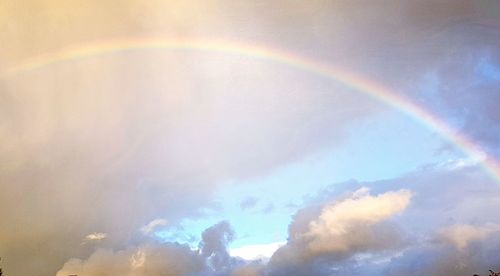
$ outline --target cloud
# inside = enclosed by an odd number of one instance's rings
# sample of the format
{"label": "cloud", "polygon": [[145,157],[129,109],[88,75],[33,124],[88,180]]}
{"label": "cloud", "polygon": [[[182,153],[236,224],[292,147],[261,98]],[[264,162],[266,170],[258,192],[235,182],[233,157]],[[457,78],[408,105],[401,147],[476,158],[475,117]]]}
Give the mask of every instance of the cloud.
{"label": "cloud", "polygon": [[[441,164],[397,178],[381,181],[359,183],[354,181],[332,184],[333,190],[326,189],[296,213],[289,227],[289,237],[287,242],[250,246],[228,251],[228,244],[233,240],[235,235],[228,222],[223,221],[208,228],[202,233],[202,239],[197,250],[184,245],[168,243],[164,244],[145,244],[120,251],[114,251],[101,249],[95,252],[85,261],[74,259],[67,262],[60,273],[71,273],[75,271],[95,271],[93,267],[110,267],[109,271],[118,271],[124,275],[144,275],[143,267],[149,267],[158,274],[179,271],[186,273],[246,275],[340,275],[463,275],[484,274],[488,269],[499,270],[500,222],[495,214],[477,217],[477,214],[497,209],[500,188],[477,167],[462,167],[451,170],[442,170]],[[174,270],[168,266],[171,256],[185,256]],[[149,256],[159,254],[165,261],[154,263]],[[345,194],[343,185],[353,188],[359,186],[353,193]],[[266,255],[273,254],[269,262],[260,256],[264,251]],[[405,182],[408,189],[395,189]]]}
{"label": "cloud", "polygon": [[[378,103],[333,82],[278,64],[229,55],[149,50],[135,50],[60,63],[21,74],[11,79],[0,78],[0,182],[5,183],[0,194],[1,240],[0,254],[8,263],[8,273],[15,275],[51,275],[71,256],[84,258],[95,251],[94,244],[81,245],[82,238],[98,229],[109,236],[99,242],[111,248],[125,248],[142,242],[136,231],[156,218],[165,218],[173,225],[182,218],[200,216],[200,208],[210,205],[212,193],[226,181],[258,177],[327,147],[341,146],[351,125],[382,110]],[[498,30],[478,23],[482,16],[477,12],[478,2],[448,0],[438,1],[357,3],[350,1],[278,1],[237,3],[233,1],[149,1],[127,0],[118,5],[101,1],[44,2],[7,0],[0,3],[0,71],[27,58],[80,43],[119,37],[165,36],[170,37],[222,37],[285,48],[368,75],[432,110],[438,116],[452,123],[486,147],[488,153],[498,154],[498,63]],[[479,212],[486,221],[493,216],[484,205],[495,206],[495,194],[467,197],[458,189],[443,189],[435,178],[424,175],[420,180],[408,179],[420,184],[431,178],[432,187],[427,187],[411,212],[422,224],[414,227],[430,226],[431,222],[474,218]],[[397,190],[413,183],[394,181],[391,190]],[[427,212],[426,203],[435,209],[443,203],[445,212]],[[482,181],[475,191],[466,186],[468,192],[481,193],[485,190]],[[463,183],[462,179],[442,176],[443,181]],[[317,215],[314,219],[319,230],[326,224]],[[419,85],[429,75],[435,80],[424,86]],[[306,222],[301,233],[311,233]],[[476,180],[465,172],[464,180]],[[323,237],[316,233],[308,239]],[[434,191],[443,197],[437,200]]]}
{"label": "cloud", "polygon": [[149,234],[158,227],[163,226],[164,226],[167,224],[167,220],[165,219],[157,219],[153,220],[144,226],[140,228],[140,230],[144,235],[148,235]]}
{"label": "cloud", "polygon": [[227,221],[222,221],[217,224],[212,226],[204,231],[203,231],[202,235],[202,239],[199,246],[201,255],[207,258],[208,262],[212,269],[222,272],[226,271],[230,271],[232,267],[232,259],[228,251],[227,247],[228,243],[232,242],[234,238],[234,233]]}
{"label": "cloud", "polygon": [[261,211],[262,213],[266,214],[271,212],[276,208],[274,204],[271,202],[270,202],[264,206]]}
{"label": "cloud", "polygon": [[258,276],[263,275],[265,267],[265,265],[257,262],[253,262],[248,264],[240,266],[236,268],[232,271],[231,276]]}
{"label": "cloud", "polygon": [[[371,248],[371,244],[381,237],[370,237],[373,239],[370,243],[365,240],[359,241],[359,233],[363,232],[362,227],[370,227],[397,214],[401,213],[409,204],[411,197],[411,193],[407,190],[402,190],[395,192],[389,192],[376,196],[371,196],[368,189],[362,188],[354,193],[351,198],[345,199],[340,202],[332,204],[323,208],[319,217],[309,223],[309,228],[308,232],[302,234],[297,238],[308,240],[308,248],[312,254],[318,254],[336,252],[350,251],[355,248],[367,246]],[[352,234],[356,238],[353,240],[349,239]]]}
{"label": "cloud", "polygon": [[270,265],[278,268],[282,267],[289,268],[309,262],[315,259],[330,259],[334,262],[339,261],[359,253],[381,251],[395,248],[399,243],[398,233],[392,226],[383,222],[399,214],[406,209],[409,204],[412,195],[410,191],[406,190],[390,191],[376,196],[370,195],[368,188],[361,188],[346,198],[331,202],[323,206],[317,214],[307,219],[297,217],[290,226],[289,239],[287,245],[279,249],[272,257]]}
{"label": "cloud", "polygon": [[100,249],[94,252],[87,260],[73,259],[67,261],[61,269],[57,272],[57,276],[77,275],[82,276],[105,275],[120,275],[129,276],[152,275],[186,275],[192,273],[199,272],[204,269],[204,262],[203,258],[192,251],[189,247],[176,244],[164,244],[160,245],[144,245],[119,251]]}
{"label": "cloud", "polygon": [[449,225],[437,231],[436,236],[436,242],[424,242],[413,246],[400,255],[391,259],[387,262],[379,265],[380,274],[389,275],[471,275],[475,274],[486,275],[490,269],[496,271],[500,270],[500,260],[499,256],[500,236],[498,230],[498,225],[481,225],[477,226],[465,224],[459,224],[457,225]]}
{"label": "cloud", "polygon": [[[11,274],[24,275],[50,275],[70,256],[85,256],[93,249],[80,247],[81,238],[98,228],[108,234],[107,244],[125,247],[135,232],[155,218],[165,218],[174,226],[181,218],[201,216],[200,209],[211,204],[211,197],[218,184],[230,179],[244,179],[266,175],[275,168],[300,159],[314,151],[343,140],[348,122],[364,117],[366,107],[369,111],[375,104],[367,100],[364,108],[342,88],[324,98],[326,88],[309,76],[297,77],[298,73],[257,61],[242,62],[235,58],[226,60],[204,55],[197,62],[194,70],[189,58],[172,56],[158,68],[154,66],[148,50],[141,53],[100,58],[52,67],[25,75],[30,81],[16,79],[2,82],[2,94],[0,132],[0,181],[7,184],[0,195],[0,215],[7,225],[0,230],[0,238],[5,241],[0,252],[8,260]],[[35,250],[32,245],[41,243],[46,249]],[[230,72],[223,71],[234,66],[241,68]],[[204,97],[197,97],[200,88]],[[334,124],[337,128],[325,128]]]}
{"label": "cloud", "polygon": [[[460,275],[487,274],[488,268],[499,272],[500,219],[490,211],[499,209],[500,186],[478,166],[469,166],[457,167],[452,170],[444,169],[441,164],[437,164],[397,178],[382,181],[366,182],[349,181],[344,183],[335,183],[307,201],[306,205],[296,213],[289,227],[289,238],[287,244],[276,251],[268,264],[258,270],[261,275],[352,275]],[[357,187],[356,192],[346,195],[344,190]],[[370,194],[370,190],[375,191],[376,195]],[[404,185],[406,189],[396,190]]]}
{"label": "cloud", "polygon": [[[378,104],[335,83],[329,84],[303,72],[256,59],[201,52],[179,52],[139,50],[55,64],[0,81],[0,182],[7,184],[0,195],[0,215],[7,226],[0,228],[0,239],[4,241],[0,254],[9,260],[12,275],[52,274],[68,256],[86,256],[92,248],[80,247],[81,238],[98,228],[109,235],[105,242],[112,246],[127,246],[138,230],[155,218],[165,218],[173,225],[183,218],[201,216],[201,208],[212,205],[212,196],[220,183],[263,176],[284,165],[296,161],[323,148],[340,144],[345,139],[349,123],[366,117],[369,112],[378,112]],[[10,1],[0,5],[0,26],[17,31],[0,34],[0,40],[19,45],[2,44],[0,55],[10,57],[4,63],[15,63],[38,53],[54,50],[84,41],[119,36],[148,35],[148,31],[141,32],[141,25],[128,15],[132,1],[122,3],[114,16],[100,16],[103,7],[100,2],[77,1],[71,6],[46,3],[28,9]],[[157,2],[158,7],[146,11],[169,10]],[[46,13],[57,17],[50,20],[40,19]],[[34,250],[33,244],[40,244],[48,248]],[[81,6],[80,12],[69,18],[75,8]],[[30,41],[39,36],[39,42]]]}
{"label": "cloud", "polygon": [[107,234],[105,233],[99,232],[95,232],[91,234],[90,234],[85,237],[84,241],[98,241],[106,238],[107,236]]}
{"label": "cloud", "polygon": [[122,250],[115,250],[100,248],[95,251],[85,260],[75,258],[68,260],[58,272],[56,276],[64,276],[72,274],[81,275],[120,275],[131,276],[154,275],[209,275],[221,273],[229,273],[237,267],[244,265],[244,263],[231,257],[228,252],[227,245],[232,241],[234,234],[228,222],[222,221],[202,231],[202,239],[198,249],[192,249],[187,245],[182,245],[178,243],[159,243],[151,241],[144,241],[139,245]]}
{"label": "cloud", "polygon": [[484,239],[488,236],[497,232],[500,232],[500,225],[495,225],[497,224],[482,226],[477,226],[465,224],[455,225],[449,226],[441,230],[439,235],[441,240],[449,244],[453,244],[458,250],[462,251],[466,249],[468,245],[475,241],[479,241]]}
{"label": "cloud", "polygon": [[254,197],[246,197],[240,204],[240,208],[243,210],[249,209],[255,207],[257,204],[258,203],[258,199]]}

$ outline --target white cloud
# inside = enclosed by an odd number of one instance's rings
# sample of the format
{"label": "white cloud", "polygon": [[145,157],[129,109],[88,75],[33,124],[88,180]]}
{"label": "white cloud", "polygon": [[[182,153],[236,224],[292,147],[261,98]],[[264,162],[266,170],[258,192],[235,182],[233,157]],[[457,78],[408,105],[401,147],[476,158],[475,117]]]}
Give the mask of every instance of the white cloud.
{"label": "white cloud", "polygon": [[474,156],[462,158],[452,159],[447,160],[436,166],[441,167],[450,170],[458,170],[464,168],[476,166],[487,160],[487,154],[483,152],[480,152]]}
{"label": "white cloud", "polygon": [[351,197],[328,205],[323,208],[318,218],[310,222],[308,231],[297,237],[307,241],[307,249],[312,254],[316,254],[332,252],[346,252],[357,248],[361,249],[370,245],[376,244],[378,237],[372,236],[374,234],[368,229],[373,225],[400,213],[410,204],[411,192],[407,190],[402,190],[394,192],[389,192],[376,196],[370,196],[368,188],[361,188],[354,193]]}
{"label": "white cloud", "polygon": [[87,235],[84,240],[87,241],[97,241],[105,239],[107,236],[107,234],[106,233],[98,232],[94,232],[94,233]]}
{"label": "white cloud", "polygon": [[384,222],[390,218],[404,211],[410,203],[412,193],[408,190],[391,191],[377,195],[370,195],[368,188],[361,188],[348,197],[325,204],[316,214],[311,215],[307,218],[297,216],[290,226],[289,243],[276,251],[271,260],[271,265],[282,266],[297,265],[318,257],[327,257],[339,261],[359,253],[374,252],[393,248],[399,244],[399,234],[396,228]]}

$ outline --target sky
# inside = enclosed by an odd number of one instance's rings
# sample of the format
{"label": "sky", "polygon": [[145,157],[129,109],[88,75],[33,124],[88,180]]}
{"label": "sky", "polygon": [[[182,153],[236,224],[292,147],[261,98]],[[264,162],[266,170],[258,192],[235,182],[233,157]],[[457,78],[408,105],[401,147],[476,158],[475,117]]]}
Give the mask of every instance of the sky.
{"label": "sky", "polygon": [[108,1],[0,0],[0,265],[5,275],[129,275],[237,275],[487,275],[488,270],[500,271],[500,202],[500,4],[497,0],[387,1],[259,1],[198,0]]}

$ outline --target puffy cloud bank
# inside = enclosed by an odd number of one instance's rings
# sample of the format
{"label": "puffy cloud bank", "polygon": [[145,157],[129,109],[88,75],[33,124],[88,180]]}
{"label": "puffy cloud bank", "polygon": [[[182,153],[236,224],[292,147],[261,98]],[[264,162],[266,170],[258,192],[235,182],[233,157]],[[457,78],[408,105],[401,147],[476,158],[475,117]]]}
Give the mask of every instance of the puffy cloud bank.
{"label": "puffy cloud bank", "polygon": [[[476,166],[442,171],[440,167],[430,168],[390,180],[371,182],[350,182],[334,184],[314,198],[294,215],[289,227],[289,236],[286,244],[279,246],[270,259],[246,260],[229,254],[228,246],[237,234],[233,232],[228,222],[221,222],[201,232],[201,241],[197,249],[175,243],[144,242],[139,245],[121,250],[98,249],[85,260],[71,259],[61,268],[57,275],[62,276],[73,273],[80,275],[184,275],[243,275],[247,276],[270,275],[460,275],[486,274],[489,269],[500,270],[500,220],[492,210],[499,208],[500,188]],[[353,192],[346,194],[344,189],[357,187]],[[487,213],[491,215],[477,217],[477,213]],[[408,189],[396,189],[405,183]],[[441,192],[447,192],[446,196],[441,196]]]}
{"label": "puffy cloud bank", "polygon": [[[82,275],[129,275],[133,276],[148,275],[230,275],[253,275],[282,273],[284,269],[290,272],[307,262],[324,257],[338,262],[355,254],[366,252],[371,252],[394,248],[398,242],[390,226],[381,223],[403,211],[410,204],[411,194],[408,190],[391,191],[376,196],[370,195],[366,188],[362,188],[345,198],[325,204],[318,213],[309,220],[295,220],[290,226],[290,240],[274,254],[268,268],[262,263],[248,261],[230,256],[227,247],[235,236],[228,222],[223,221],[207,229],[202,233],[199,249],[194,250],[185,245],[173,243],[152,243],[117,251],[99,249],[86,260],[69,259],[56,276],[63,276],[71,274]],[[294,230],[304,228],[304,232]]]}
{"label": "puffy cloud bank", "polygon": [[157,243],[152,241],[144,243],[138,246],[128,248],[123,250],[99,249],[93,253],[86,260],[76,259],[71,259],[65,263],[63,267],[57,272],[56,276],[79,275],[85,276],[102,275],[118,275],[131,276],[154,275],[198,275],[218,273],[229,273],[237,261],[230,258],[227,248],[228,243],[232,240],[234,234],[227,222],[223,221],[205,230],[202,234],[202,240],[198,250],[193,250],[189,246],[176,243]]}
{"label": "puffy cloud bank", "polygon": [[297,263],[303,263],[322,256],[340,260],[357,253],[381,250],[393,247],[398,241],[397,232],[387,225],[381,223],[403,211],[410,204],[411,192],[404,190],[389,192],[375,196],[369,195],[367,188],[362,188],[349,197],[336,202],[330,203],[323,207],[317,215],[306,219],[302,217],[295,220],[290,226],[290,234],[288,244],[278,250],[271,260],[271,264],[290,267]]}
{"label": "puffy cloud bank", "polygon": [[[289,227],[290,234],[287,245],[277,250],[267,265],[259,268],[259,275],[458,275],[486,275],[489,269],[500,271],[500,220],[495,211],[500,205],[500,188],[496,181],[483,173],[480,167],[475,166],[455,168],[451,170],[442,170],[441,165],[412,173],[395,179],[372,182],[355,182],[338,183],[333,185],[311,201],[311,205],[298,211]],[[360,187],[353,193],[346,196],[343,191],[349,188]],[[369,194],[367,187],[374,191],[375,195]],[[407,189],[395,190],[404,185]]]}
{"label": "puffy cloud bank", "polygon": [[203,258],[192,251],[189,247],[176,244],[163,244],[161,245],[145,245],[124,250],[116,251],[100,249],[95,252],[86,260],[72,259],[65,263],[61,270],[55,275],[59,276],[76,275],[82,276],[107,275],[141,276],[144,275],[188,275],[195,272],[201,272],[204,268]]}

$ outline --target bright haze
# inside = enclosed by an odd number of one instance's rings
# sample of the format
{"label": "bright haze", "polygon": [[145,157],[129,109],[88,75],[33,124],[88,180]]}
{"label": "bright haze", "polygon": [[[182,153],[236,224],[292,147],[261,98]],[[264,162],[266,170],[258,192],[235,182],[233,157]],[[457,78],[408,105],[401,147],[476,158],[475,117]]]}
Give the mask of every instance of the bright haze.
{"label": "bright haze", "polygon": [[500,3],[494,0],[390,1],[326,1],[134,0],[112,1],[82,0],[5,0],[0,2],[0,263],[5,276],[182,275],[487,275],[488,270],[500,271],[500,110]]}

